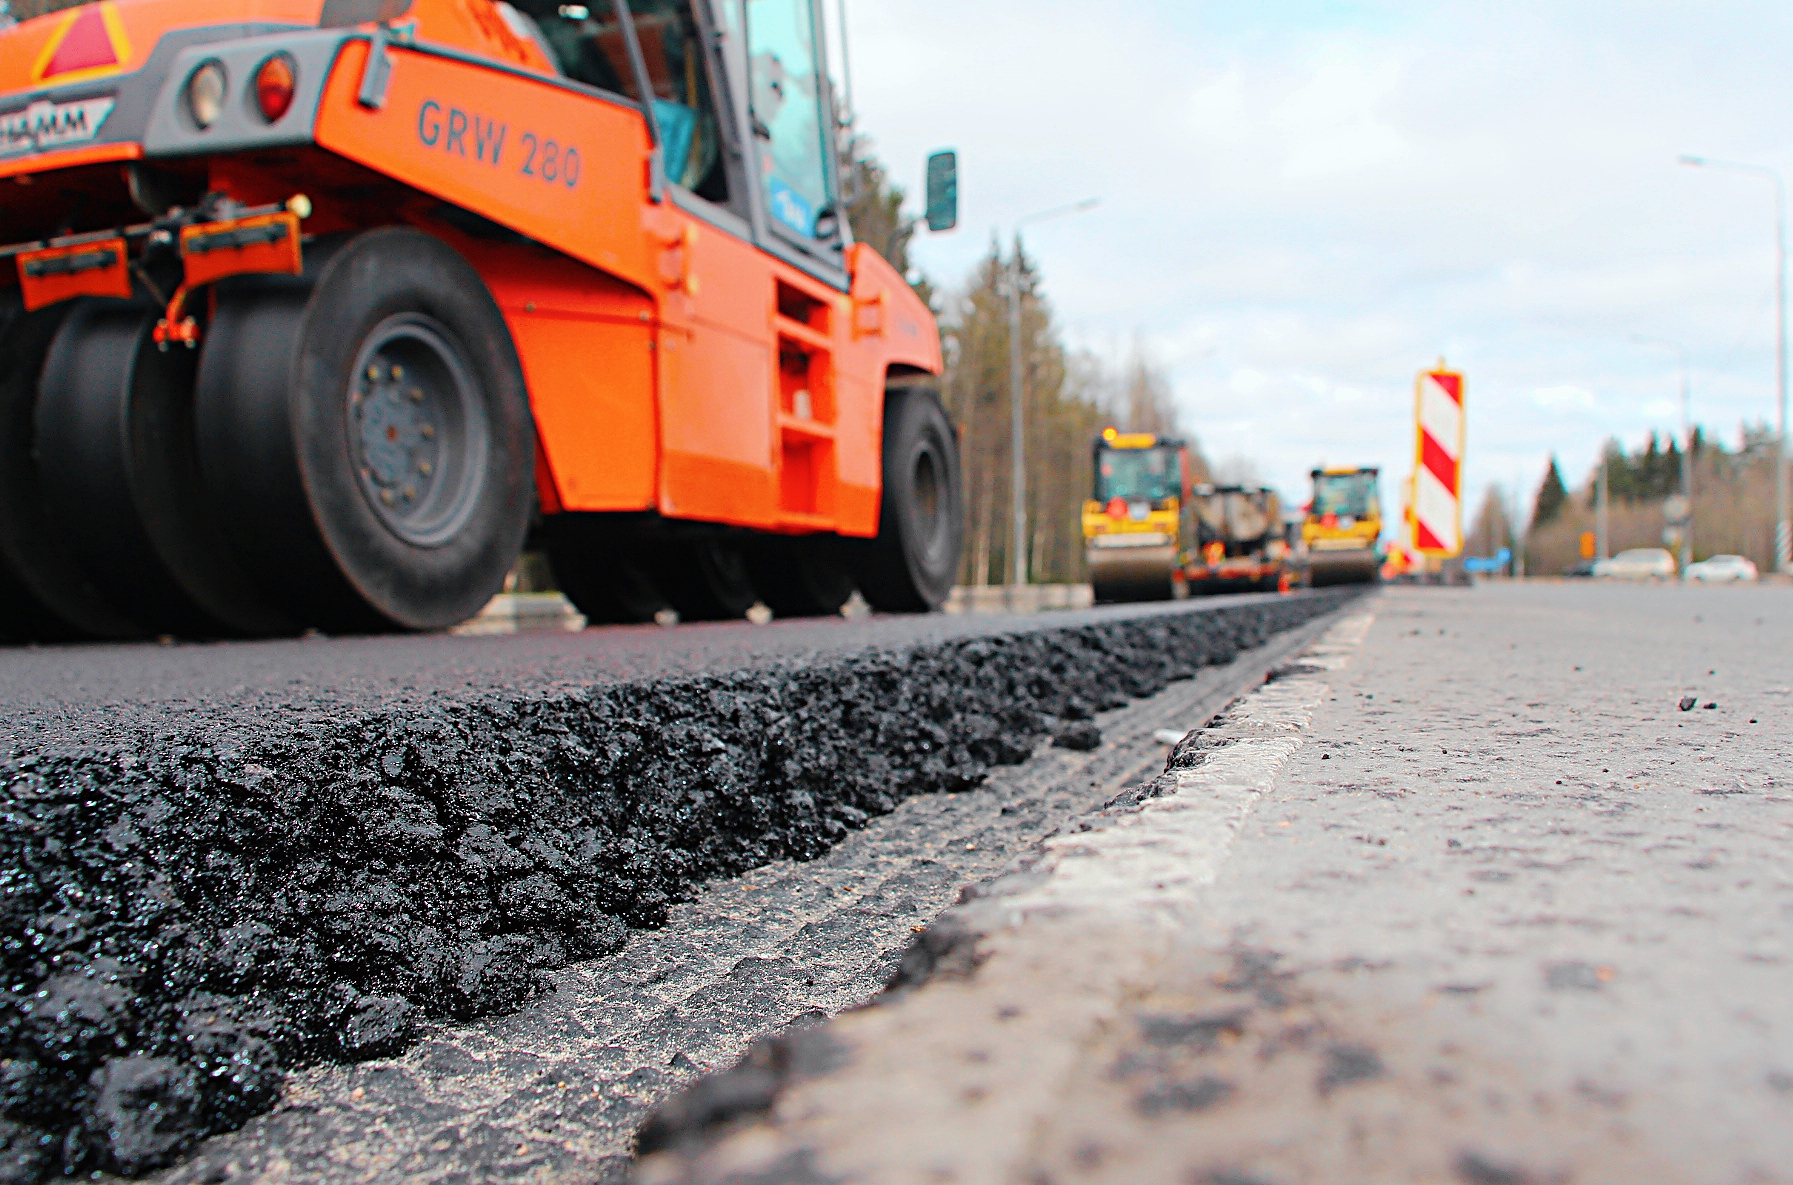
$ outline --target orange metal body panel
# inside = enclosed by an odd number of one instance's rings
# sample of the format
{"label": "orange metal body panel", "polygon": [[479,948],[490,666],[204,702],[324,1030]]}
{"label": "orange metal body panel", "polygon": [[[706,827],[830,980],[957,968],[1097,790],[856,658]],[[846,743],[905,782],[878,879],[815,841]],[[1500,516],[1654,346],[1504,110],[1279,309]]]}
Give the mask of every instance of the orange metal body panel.
{"label": "orange metal body panel", "polygon": [[773,365],[769,320],[772,297],[769,260],[749,244],[703,224],[682,211],[666,208],[649,211],[661,257],[658,276],[665,290],[660,304],[659,383],[662,461],[659,502],[663,513],[678,517],[710,519],[766,529],[776,524],[778,506],[771,397]]}
{"label": "orange metal body panel", "polygon": [[842,478],[840,513],[843,533],[867,536],[876,534],[882,489],[882,426],[884,383],[893,369],[938,374],[943,368],[941,344],[932,314],[897,270],[868,246],[858,243],[849,249],[848,265],[854,281],[843,369],[845,380],[837,446]]}
{"label": "orange metal body panel", "polygon": [[0,163],[0,179],[10,178],[97,163],[128,162],[142,157],[142,147],[134,143],[110,143],[75,147],[18,158]]}
{"label": "orange metal body panel", "polygon": [[[327,88],[318,128],[319,145],[525,234],[601,272],[539,290],[497,261],[481,268],[511,322],[531,389],[557,502],[567,510],[657,509],[665,515],[778,531],[834,530],[862,537],[876,532],[880,489],[883,383],[890,366],[938,371],[941,354],[930,316],[899,275],[867,248],[854,247],[855,292],[842,293],[672,204],[646,201],[649,144],[643,119],[632,109],[536,80],[396,48],[385,108],[372,112],[354,102],[368,48],[354,43],[346,48]],[[810,311],[796,323],[778,312],[781,289]]]}
{"label": "orange metal body panel", "polygon": [[644,119],[630,109],[540,81],[395,48],[386,105],[376,111],[359,106],[356,95],[368,51],[366,42],[345,46],[324,93],[315,135],[320,145],[645,288],[651,265],[640,202],[618,198],[645,193],[649,145]]}
{"label": "orange metal body panel", "polygon": [[518,348],[538,428],[544,482],[553,496],[544,498],[544,510],[597,511],[646,510],[656,506],[657,427],[653,397],[654,380],[652,304],[642,292],[586,267],[539,250],[459,244],[491,288]]}
{"label": "orange metal body panel", "polygon": [[440,0],[436,3],[415,4],[400,23],[415,23],[415,36],[421,40],[478,49],[510,64],[552,75],[554,70],[534,42],[517,36],[488,0]]}

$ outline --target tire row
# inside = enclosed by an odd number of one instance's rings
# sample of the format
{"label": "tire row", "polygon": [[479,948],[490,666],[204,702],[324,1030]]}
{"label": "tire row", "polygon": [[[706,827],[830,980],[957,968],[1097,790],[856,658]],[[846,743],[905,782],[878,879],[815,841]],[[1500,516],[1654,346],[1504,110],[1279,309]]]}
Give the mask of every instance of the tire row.
{"label": "tire row", "polygon": [[[381,228],[309,252],[304,277],[237,277],[215,286],[201,350],[158,348],[153,335],[160,311],[142,303],[88,298],[32,312],[0,305],[0,639],[21,643],[175,635],[214,638],[446,628],[475,614],[502,586],[532,530],[536,444],[523,373],[501,314],[475,269],[443,241],[413,229]],[[877,609],[918,612],[937,606],[949,589],[963,532],[956,440],[931,392],[895,389],[886,403],[884,526],[877,540],[785,539],[708,534],[630,537],[601,516],[551,515],[540,532],[562,590],[594,622],[647,621],[669,607],[686,620],[739,617],[761,599],[783,616],[836,612],[857,586]]]}

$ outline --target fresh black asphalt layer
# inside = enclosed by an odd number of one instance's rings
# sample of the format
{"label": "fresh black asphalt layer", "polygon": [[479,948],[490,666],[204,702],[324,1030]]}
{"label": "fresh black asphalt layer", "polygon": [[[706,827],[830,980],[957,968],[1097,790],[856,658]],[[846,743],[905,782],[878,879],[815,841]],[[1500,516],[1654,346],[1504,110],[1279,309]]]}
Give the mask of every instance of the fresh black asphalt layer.
{"label": "fresh black asphalt layer", "polygon": [[925,619],[484,639],[325,640],[216,647],[86,647],[0,654],[0,688],[10,749],[0,826],[2,1104],[0,1182],[97,1169],[141,1173],[272,1104],[282,1070],[309,1061],[354,1061],[402,1049],[423,1017],[474,1017],[512,1009],[542,988],[544,971],[617,949],[630,927],[654,927],[701,883],[779,859],[809,859],[910,795],[961,790],[1097,711],[1152,692],[1342,603],[1352,590],[1142,610],[1106,610],[1023,619]]}
{"label": "fresh black asphalt layer", "polygon": [[1103,742],[1087,753],[1040,742],[1027,762],[993,769],[977,788],[961,793],[912,796],[811,861],[778,860],[738,876],[709,881],[670,911],[664,928],[631,931],[618,952],[546,973],[552,989],[511,1012],[467,1021],[426,1021],[404,1053],[357,1063],[318,1062],[286,1075],[276,1107],[234,1131],[206,1139],[182,1162],[147,1178],[163,1185],[371,1185],[469,1185],[484,1181],[613,1183],[627,1180],[642,1117],[696,1077],[732,1065],[758,1040],[858,1008],[879,996],[911,941],[970,887],[998,875],[1036,843],[1162,770],[1166,734],[1198,727],[1255,686],[1332,624],[1330,614],[1095,719]]}

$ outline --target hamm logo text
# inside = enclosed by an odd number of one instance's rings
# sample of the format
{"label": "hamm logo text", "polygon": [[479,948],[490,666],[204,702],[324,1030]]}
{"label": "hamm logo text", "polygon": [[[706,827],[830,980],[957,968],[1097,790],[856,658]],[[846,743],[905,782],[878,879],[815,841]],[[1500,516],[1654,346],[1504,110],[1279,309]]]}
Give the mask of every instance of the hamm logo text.
{"label": "hamm logo text", "polygon": [[0,159],[93,140],[115,106],[115,99],[106,97],[59,103],[40,101],[21,110],[0,114]]}

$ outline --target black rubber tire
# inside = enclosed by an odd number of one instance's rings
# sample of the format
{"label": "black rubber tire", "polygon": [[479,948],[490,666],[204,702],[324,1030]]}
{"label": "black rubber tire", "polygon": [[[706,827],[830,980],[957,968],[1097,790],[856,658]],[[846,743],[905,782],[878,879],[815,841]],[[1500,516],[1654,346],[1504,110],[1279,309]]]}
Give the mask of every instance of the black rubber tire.
{"label": "black rubber tire", "polygon": [[956,435],[935,393],[927,387],[905,386],[887,390],[883,424],[883,487],[878,535],[870,541],[852,541],[848,551],[860,591],[873,608],[887,612],[927,612],[937,610],[947,599],[957,573],[964,534],[964,497]]}
{"label": "black rubber tire", "polygon": [[36,408],[39,383],[53,339],[73,306],[66,302],[31,313],[17,313],[0,333],[0,635],[11,641],[53,642],[86,639],[121,639],[141,636],[142,630],[112,607],[95,588],[46,511],[36,456]]}
{"label": "black rubber tire", "polygon": [[746,552],[752,583],[777,618],[837,616],[850,599],[856,586],[851,571],[842,557],[838,539],[825,536],[758,539]]}
{"label": "black rubber tire", "polygon": [[683,621],[739,620],[761,599],[753,583],[742,547],[732,541],[695,537],[644,547],[642,553],[649,575]]}
{"label": "black rubber tire", "polygon": [[227,528],[255,578],[299,620],[331,632],[443,628],[471,617],[497,592],[520,553],[534,505],[534,428],[520,364],[500,311],[477,272],[446,243],[414,229],[382,228],[358,235],[339,248],[314,281],[257,279],[223,285],[201,363],[195,423],[205,479],[219,505],[228,509]]}
{"label": "black rubber tire", "polygon": [[652,622],[658,613],[672,606],[654,584],[629,543],[570,523],[559,523],[547,528],[544,545],[557,587],[592,625]]}
{"label": "black rubber tire", "polygon": [[204,637],[295,633],[297,624],[278,611],[237,566],[204,496],[193,440],[192,409],[197,353],[187,349],[158,350],[151,336],[160,312],[124,302],[92,301],[79,306],[66,318],[52,346],[37,405],[38,455],[47,506],[100,592],[120,611],[153,633]]}

